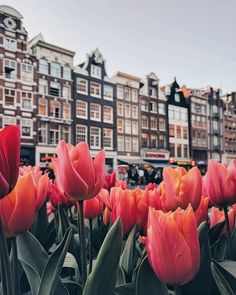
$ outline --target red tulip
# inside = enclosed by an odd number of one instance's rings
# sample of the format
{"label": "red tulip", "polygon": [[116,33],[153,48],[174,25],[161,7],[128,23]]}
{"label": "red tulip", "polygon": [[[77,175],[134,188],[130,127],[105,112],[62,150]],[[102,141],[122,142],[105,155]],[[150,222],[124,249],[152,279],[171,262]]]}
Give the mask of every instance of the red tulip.
{"label": "red tulip", "polygon": [[3,229],[5,236],[10,237],[14,236],[25,231],[29,229],[33,223],[35,215],[36,205],[36,193],[35,186],[32,174],[28,174],[19,178],[15,187],[13,191],[8,195],[4,199],[0,200],[0,217],[1,225]]}
{"label": "red tulip", "polygon": [[68,196],[67,196],[62,192],[58,189],[57,185],[49,181],[49,184],[48,197],[50,200],[54,208],[55,208],[59,205],[62,205],[67,207],[75,205],[76,207],[76,201],[71,198]]}
{"label": "red tulip", "polygon": [[109,208],[106,207],[103,213],[103,222],[106,226],[107,225],[110,223],[111,216],[111,212],[107,209]]}
{"label": "red tulip", "polygon": [[91,199],[87,200],[84,201],[84,205],[83,209],[84,217],[90,219],[94,218],[98,216],[102,213],[103,206],[103,202],[100,196],[99,195]]}
{"label": "red tulip", "polygon": [[156,188],[156,184],[154,183],[149,183],[145,186],[145,190],[154,190]]}
{"label": "red tulip", "polygon": [[110,192],[106,189],[101,189],[101,191],[99,193],[100,196],[106,206],[109,210],[110,211],[112,211],[113,204],[114,198],[114,194],[116,190],[115,186],[114,188],[111,188],[111,192],[109,193]]}
{"label": "red tulip", "polygon": [[109,192],[110,190],[110,189],[116,185],[116,172],[114,172],[110,174],[108,172],[105,176],[105,180],[104,183],[103,188],[108,190]]}
{"label": "red tulip", "polygon": [[[214,227],[217,224],[221,222],[225,221],[225,217],[224,212],[223,210],[219,210],[219,208],[213,207],[211,208],[210,221],[210,228]],[[228,212],[228,214],[230,230],[232,232],[234,228],[235,216],[235,214],[233,208],[231,208]],[[224,233],[226,233],[226,227],[225,225],[222,231],[222,235]]]}
{"label": "red tulip", "polygon": [[116,181],[116,185],[114,186],[119,187],[124,190],[127,189],[128,189],[128,185],[126,181],[118,180]]}
{"label": "red tulip", "polygon": [[87,143],[83,142],[79,143],[75,147],[71,145],[66,145],[65,141],[60,141],[57,150],[58,158],[53,160],[53,166],[55,173],[57,184],[60,190],[64,192],[69,196],[76,200],[83,200],[90,199],[97,195],[101,189],[103,185],[105,176],[105,154],[104,150],[100,151],[97,155],[93,160],[90,154],[89,148]]}
{"label": "red tulip", "polygon": [[198,227],[203,221],[206,221],[208,217],[208,210],[209,198],[207,197],[202,197],[201,201],[198,208],[194,211],[197,223]]}
{"label": "red tulip", "polygon": [[200,247],[195,216],[191,206],[189,206],[185,211],[179,208],[174,212],[165,213],[160,210],[156,210],[152,208],[149,209],[147,231],[146,248],[149,262],[158,278],[163,282],[172,285],[182,285],[192,280],[198,272],[200,264]]}
{"label": "red tulip", "polygon": [[162,206],[163,210],[168,211],[177,209],[179,207],[186,209],[190,203],[194,210],[199,206],[201,198],[202,192],[202,177],[200,172],[198,168],[196,167],[191,168],[188,172],[183,168],[177,168],[175,169],[167,167],[163,171],[163,183],[160,184],[161,198]]}
{"label": "red tulip", "polygon": [[210,200],[215,206],[222,207],[226,207],[236,202],[236,179],[235,175],[236,171],[235,169],[234,162],[231,162],[228,167],[223,164],[221,164],[214,160],[210,160],[208,163],[208,170],[205,176],[204,180],[207,194]]}
{"label": "red tulip", "polygon": [[10,193],[14,188],[16,184],[18,178],[20,158],[20,131],[19,126],[6,126],[0,133],[0,199]]}

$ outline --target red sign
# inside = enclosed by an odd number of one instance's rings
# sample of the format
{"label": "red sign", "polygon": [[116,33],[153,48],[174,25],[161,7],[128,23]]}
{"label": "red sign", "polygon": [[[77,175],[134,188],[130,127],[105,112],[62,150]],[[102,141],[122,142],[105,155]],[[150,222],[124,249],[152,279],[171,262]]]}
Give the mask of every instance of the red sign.
{"label": "red sign", "polygon": [[146,157],[153,158],[166,158],[166,155],[162,153],[146,153]]}

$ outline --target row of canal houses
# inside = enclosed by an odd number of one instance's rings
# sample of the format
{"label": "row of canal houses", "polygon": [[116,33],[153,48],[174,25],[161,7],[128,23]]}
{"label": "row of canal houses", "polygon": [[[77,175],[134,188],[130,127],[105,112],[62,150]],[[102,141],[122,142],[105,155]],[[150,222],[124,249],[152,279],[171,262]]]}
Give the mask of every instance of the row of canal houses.
{"label": "row of canal houses", "polygon": [[[234,155],[236,147],[229,142],[226,150],[223,135],[225,111],[229,122],[233,117],[228,115],[232,108],[227,107],[233,100],[227,95],[223,101],[220,97],[220,91],[209,87],[205,89],[189,89],[179,86],[176,79],[169,85],[162,87],[156,74],[152,72],[143,78],[119,71],[109,78],[106,69],[106,62],[100,51],[96,49],[86,56],[84,63],[74,66],[74,60],[75,52],[46,42],[41,33],[29,41],[28,34],[22,24],[22,15],[14,8],[4,5],[0,5],[0,129],[10,124],[17,124],[21,126],[22,149],[21,154],[21,162],[27,164],[38,164],[45,167],[48,159],[56,154],[56,146],[63,138],[66,142],[74,144],[84,141],[88,142],[93,156],[103,147],[106,151],[106,163],[108,167],[114,169],[118,163],[139,164],[145,161],[163,164],[170,162],[182,165],[190,165],[198,164],[204,166],[209,158],[214,158],[220,161],[228,162]],[[231,130],[227,129],[229,134]]]}

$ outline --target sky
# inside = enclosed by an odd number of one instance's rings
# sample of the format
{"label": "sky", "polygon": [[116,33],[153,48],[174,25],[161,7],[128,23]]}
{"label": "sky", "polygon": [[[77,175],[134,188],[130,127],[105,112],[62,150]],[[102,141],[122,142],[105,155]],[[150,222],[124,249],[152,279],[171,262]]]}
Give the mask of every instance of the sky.
{"label": "sky", "polygon": [[236,7],[236,0],[90,0],[7,0],[0,4],[12,6],[23,15],[23,22],[30,39],[41,32],[47,42],[75,51],[75,64],[82,63],[86,58],[86,54],[98,47],[106,61],[106,67],[109,77],[119,70],[141,78],[153,71],[160,78],[160,85],[171,84],[175,76],[180,84],[192,88],[198,88],[209,86],[223,89],[223,93],[236,91],[236,19],[235,15]]}

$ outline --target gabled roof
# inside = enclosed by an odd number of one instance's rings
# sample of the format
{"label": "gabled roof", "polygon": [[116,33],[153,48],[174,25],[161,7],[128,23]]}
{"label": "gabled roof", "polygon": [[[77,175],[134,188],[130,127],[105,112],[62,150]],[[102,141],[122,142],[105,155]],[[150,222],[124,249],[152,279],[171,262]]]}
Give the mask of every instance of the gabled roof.
{"label": "gabled roof", "polygon": [[17,10],[10,6],[6,5],[0,5],[0,12],[8,15],[13,16],[16,18],[21,20],[22,18],[23,20],[23,17]]}

